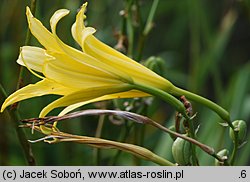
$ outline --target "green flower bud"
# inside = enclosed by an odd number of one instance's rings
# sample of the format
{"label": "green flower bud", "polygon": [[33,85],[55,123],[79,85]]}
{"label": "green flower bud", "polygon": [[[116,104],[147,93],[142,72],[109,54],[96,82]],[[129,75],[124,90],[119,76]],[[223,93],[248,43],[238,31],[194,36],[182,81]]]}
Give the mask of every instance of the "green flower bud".
{"label": "green flower bud", "polygon": [[161,75],[162,73],[163,75],[163,71],[162,68],[164,67],[164,63],[165,64],[163,59],[159,57],[152,56],[150,57],[146,60],[144,64],[145,64],[146,67],[155,72]]}
{"label": "green flower bud", "polygon": [[[226,159],[224,160],[228,159],[229,152],[227,149],[223,149],[221,150],[216,154],[222,158]],[[223,163],[221,162],[216,159],[215,160],[215,165],[218,166],[223,166]]]}
{"label": "green flower bud", "polygon": [[174,142],[172,146],[172,153],[175,160],[179,165],[188,165],[190,163],[191,151],[191,144],[187,141],[183,139],[178,137]]}
{"label": "green flower bud", "polygon": [[[242,120],[236,120],[232,122],[233,126],[234,126],[236,131],[238,131],[238,138],[239,144],[242,144],[243,143],[246,136],[247,128],[246,122]],[[230,128],[230,133],[229,131],[230,136],[233,141],[235,140],[235,137],[233,129]]]}

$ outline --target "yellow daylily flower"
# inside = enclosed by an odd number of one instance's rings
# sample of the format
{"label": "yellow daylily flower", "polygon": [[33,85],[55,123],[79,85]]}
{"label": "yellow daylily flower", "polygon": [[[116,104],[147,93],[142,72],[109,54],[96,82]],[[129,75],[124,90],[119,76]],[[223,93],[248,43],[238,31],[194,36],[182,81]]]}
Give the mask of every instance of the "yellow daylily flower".
{"label": "yellow daylily flower", "polygon": [[[132,85],[136,82],[140,82],[161,89],[168,87],[171,83],[166,80],[145,67],[108,46],[99,41],[92,35],[96,30],[91,27],[84,27],[84,21],[85,17],[84,13],[87,3],[85,3],[77,15],[76,21],[72,27],[72,34],[76,41],[83,47],[82,52],[67,45],[60,40],[56,33],[56,26],[60,19],[69,13],[67,9],[62,9],[55,12],[50,21],[51,28],[52,32],[48,31],[39,20],[35,19],[27,6],[26,13],[31,32],[44,47],[42,48],[31,46],[25,46],[21,48],[20,54],[17,63],[28,68],[34,74],[42,78],[42,81],[27,86],[17,91],[9,96],[2,105],[1,112],[8,106],[16,102],[33,97],[51,94],[62,95],[62,97],[45,107],[41,112],[40,117],[44,116],[54,108],[58,107],[69,106],[61,113],[66,113],[80,106],[88,103],[117,98],[128,98],[149,96],[150,95],[133,89]],[[38,71],[42,76],[37,75]]]}
{"label": "yellow daylily flower", "polygon": [[[29,8],[26,9],[26,14],[30,30],[44,48],[29,46],[22,47],[20,53],[17,63],[28,68],[34,74],[43,80],[20,89],[12,94],[6,99],[1,108],[1,113],[8,106],[16,102],[33,97],[51,94],[61,95],[61,97],[48,105],[41,111],[40,117],[44,117],[53,109],[59,107],[66,107],[59,115],[65,114],[85,104],[105,100],[120,98],[144,97],[156,92],[163,95],[169,93],[177,96],[184,95],[188,98],[206,105],[217,112],[223,119],[229,120],[229,116],[227,112],[212,102],[204,98],[174,86],[172,83],[140,64],[112,48],[98,40],[93,34],[97,31],[91,27],[85,27],[84,22],[86,17],[84,13],[87,5],[85,2],[76,16],[76,20],[71,29],[72,35],[76,42],[81,46],[82,50],[78,50],[66,44],[57,36],[56,31],[57,23],[65,16],[69,13],[69,10],[63,9],[56,11],[50,20],[51,32],[46,29],[40,21],[33,16]],[[169,100],[172,105],[179,105],[179,101]]]}

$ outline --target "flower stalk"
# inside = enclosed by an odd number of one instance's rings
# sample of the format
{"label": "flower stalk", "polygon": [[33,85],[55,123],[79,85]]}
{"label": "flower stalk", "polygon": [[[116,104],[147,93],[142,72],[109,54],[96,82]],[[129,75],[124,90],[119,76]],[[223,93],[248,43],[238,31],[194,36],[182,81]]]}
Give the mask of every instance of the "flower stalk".
{"label": "flower stalk", "polygon": [[233,140],[234,144],[233,151],[232,152],[230,161],[230,165],[234,165],[235,159],[238,152],[239,142],[238,138],[239,140],[238,133],[240,131],[236,131],[236,129],[234,129],[234,142]]}
{"label": "flower stalk", "polygon": [[134,84],[134,88],[141,91],[145,92],[152,95],[160,97],[162,99],[168,103],[172,106],[179,112],[187,119],[189,118],[189,117],[186,112],[186,110],[184,106],[180,101],[170,94],[159,89],[152,87],[147,86],[140,84]]}
{"label": "flower stalk", "polygon": [[220,106],[213,102],[203,97],[188,91],[177,87],[174,87],[172,91],[170,91],[173,95],[180,96],[184,95],[187,99],[197,102],[206,106],[218,114],[221,118],[227,122],[230,127],[234,127],[233,126],[230,120],[230,116],[228,112]]}

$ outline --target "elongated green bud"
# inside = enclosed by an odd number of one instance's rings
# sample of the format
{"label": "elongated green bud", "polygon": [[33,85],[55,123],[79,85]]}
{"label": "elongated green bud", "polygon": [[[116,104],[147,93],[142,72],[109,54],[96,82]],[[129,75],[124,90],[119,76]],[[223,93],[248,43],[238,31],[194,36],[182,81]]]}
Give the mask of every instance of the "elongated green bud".
{"label": "elongated green bud", "polygon": [[[220,150],[217,154],[218,156],[226,160],[227,158],[228,160],[229,151],[227,149],[224,149]],[[225,163],[218,161],[216,158],[215,160],[215,165],[218,166],[223,166],[224,164]]]}
{"label": "elongated green bud", "polygon": [[[238,133],[238,140],[239,144],[242,144],[244,141],[246,136],[247,128],[246,122],[242,120],[236,120],[232,122],[233,126],[235,127],[235,131],[239,132]],[[233,129],[230,128],[230,129],[229,133],[232,140],[235,141],[235,134],[233,130]]]}
{"label": "elongated green bud", "polygon": [[183,139],[178,137],[174,142],[172,146],[172,153],[175,160],[179,165],[186,165],[190,164],[191,152],[191,144],[187,141]]}

